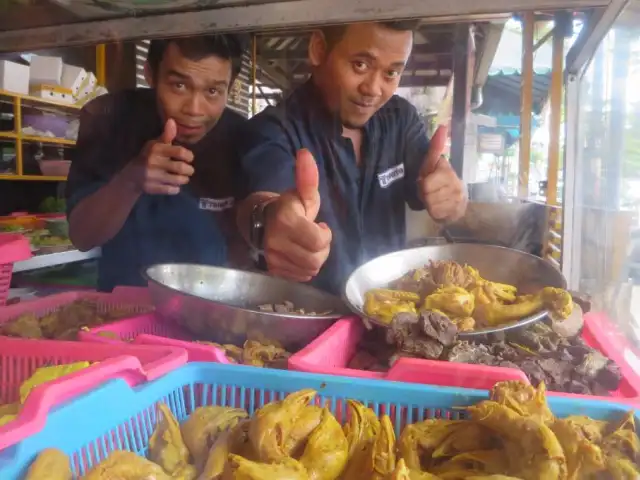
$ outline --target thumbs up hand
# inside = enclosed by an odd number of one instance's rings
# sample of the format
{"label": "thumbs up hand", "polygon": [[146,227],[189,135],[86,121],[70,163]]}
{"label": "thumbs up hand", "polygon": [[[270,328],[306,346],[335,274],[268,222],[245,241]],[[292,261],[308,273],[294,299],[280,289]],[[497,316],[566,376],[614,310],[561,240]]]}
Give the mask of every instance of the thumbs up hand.
{"label": "thumbs up hand", "polygon": [[177,135],[177,125],[173,119],[169,119],[166,123],[163,132],[159,138],[148,142],[143,148],[139,155],[123,169],[123,173],[135,190],[141,193],[174,195],[180,192],[180,186],[189,182],[189,178],[193,175],[194,170],[191,164],[194,158],[193,153],[184,147],[171,144]]}
{"label": "thumbs up hand", "polygon": [[459,177],[446,158],[442,156],[448,132],[446,127],[439,127],[431,140],[430,147],[421,170],[418,181],[419,193],[426,208],[433,220],[441,222],[449,222],[458,220],[465,214],[468,201],[467,190],[464,183]]}
{"label": "thumbs up hand", "polygon": [[306,282],[316,276],[329,256],[332,232],[325,223],[315,223],[320,207],[319,180],[318,167],[311,153],[304,149],[297,152],[295,177],[296,188],[286,192],[265,208],[266,218],[264,245],[265,259],[269,270],[272,274],[296,281]]}

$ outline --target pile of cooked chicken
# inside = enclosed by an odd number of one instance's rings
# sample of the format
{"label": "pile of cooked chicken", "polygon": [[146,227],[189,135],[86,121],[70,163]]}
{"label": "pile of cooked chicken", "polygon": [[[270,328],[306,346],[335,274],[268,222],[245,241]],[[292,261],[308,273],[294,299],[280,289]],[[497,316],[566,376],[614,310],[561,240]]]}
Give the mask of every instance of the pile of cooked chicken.
{"label": "pile of cooked chicken", "polygon": [[470,331],[481,328],[506,324],[516,321],[544,310],[548,310],[553,319],[565,319],[572,313],[573,303],[571,295],[563,289],[547,287],[532,295],[519,295],[515,286],[493,282],[483,278],[476,269],[468,265],[461,265],[452,261],[432,261],[425,267],[413,270],[394,282],[386,289],[373,289],[365,293],[364,312],[370,317],[387,324],[391,323],[394,316],[399,313],[417,313],[421,311],[434,311],[447,316],[457,327],[460,332]]}
{"label": "pile of cooked chicken", "polygon": [[151,309],[142,310],[138,308],[133,312],[132,307],[112,308],[104,308],[97,302],[89,300],[78,300],[64,306],[57,310],[42,316],[32,312],[25,313],[0,326],[0,335],[15,337],[37,339],[75,340],[80,329],[94,327],[130,316],[133,313],[140,314],[145,313]]}
{"label": "pile of cooked chicken", "polygon": [[283,348],[281,344],[275,340],[264,338],[258,339],[247,339],[241,347],[231,344],[221,344],[202,341],[198,343],[215,347],[223,351],[228,359],[234,363],[258,367],[281,368],[286,369],[288,359],[291,354]]}
{"label": "pile of cooked chicken", "polygon": [[[489,399],[461,411],[466,420],[428,419],[405,427],[397,439],[392,422],[387,414],[379,418],[373,410],[356,401],[348,400],[348,421],[343,427],[329,410],[312,404],[316,392],[312,390],[297,391],[280,401],[267,404],[250,417],[244,409],[211,406],[199,407],[181,426],[165,404],[158,406],[158,422],[150,439],[146,458],[127,451],[115,451],[84,476],[83,480],[143,479],[164,480],[211,480],[215,479],[260,480],[421,480],[492,479],[496,480],[635,479],[640,477],[640,440],[636,434],[633,413],[608,421],[575,415],[560,419],[554,416],[546,402],[544,384],[537,389],[520,382],[502,382],[493,387]],[[69,458],[57,449],[42,451],[31,467],[25,480],[49,478],[72,480]]]}

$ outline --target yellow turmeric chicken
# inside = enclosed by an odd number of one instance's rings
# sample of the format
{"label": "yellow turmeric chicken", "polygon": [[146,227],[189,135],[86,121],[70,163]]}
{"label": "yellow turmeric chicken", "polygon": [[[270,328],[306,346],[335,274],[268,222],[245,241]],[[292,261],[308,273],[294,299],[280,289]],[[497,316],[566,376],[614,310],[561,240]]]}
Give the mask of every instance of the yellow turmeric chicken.
{"label": "yellow turmeric chicken", "polygon": [[467,332],[483,327],[496,326],[514,322],[547,309],[553,320],[560,321],[570,317],[573,307],[573,299],[566,290],[547,286],[533,295],[519,295],[515,286],[487,280],[481,276],[478,270],[468,265],[461,265],[452,261],[432,261],[425,267],[413,270],[390,284],[390,288],[373,289],[365,293],[363,309],[366,315],[383,323],[390,324],[395,316],[401,313],[413,313],[430,311],[442,313],[454,323],[460,332]]}

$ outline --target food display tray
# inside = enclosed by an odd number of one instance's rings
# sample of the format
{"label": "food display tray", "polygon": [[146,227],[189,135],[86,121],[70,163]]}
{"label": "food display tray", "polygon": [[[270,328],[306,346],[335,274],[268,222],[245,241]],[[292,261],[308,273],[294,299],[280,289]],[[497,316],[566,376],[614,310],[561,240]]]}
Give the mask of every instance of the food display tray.
{"label": "food display tray", "polygon": [[[188,362],[208,362],[231,363],[223,351],[213,346],[194,343],[195,336],[188,331],[176,325],[164,321],[154,314],[146,314],[135,317],[109,323],[84,331],[79,332],[78,337],[79,341],[109,344],[120,344],[124,341],[136,344],[183,348],[188,353]],[[117,339],[104,336],[107,331],[118,337]]]}
{"label": "food display tray", "polygon": [[522,371],[517,369],[409,358],[399,358],[387,372],[377,372],[354,369],[346,367],[354,355],[365,329],[360,319],[354,317],[340,320],[304,348],[289,358],[288,366],[290,370],[312,373],[347,376],[360,378],[377,379],[442,386],[484,389],[490,389],[496,382],[512,380],[518,380],[529,383],[528,379]]}
{"label": "food display tray", "polygon": [[[281,399],[287,394],[305,388],[312,388],[318,391],[315,403],[328,406],[339,421],[344,422],[346,418],[346,399],[355,399],[367,404],[378,414],[388,413],[398,434],[406,423],[418,422],[428,418],[464,418],[464,412],[459,407],[468,406],[488,398],[488,391],[481,390],[441,387],[350,378],[208,363],[195,362],[184,366],[156,380],[133,388],[121,379],[112,380],[60,407],[50,415],[46,426],[41,432],[26,439],[14,448],[0,452],[0,479],[15,480],[22,478],[30,464],[43,449],[57,447],[70,456],[75,475],[81,475],[114,450],[128,450],[145,456],[150,436],[157,420],[156,405],[163,401],[181,422],[196,408],[203,405],[216,405],[246,408],[250,414],[268,402]],[[586,415],[596,419],[617,418],[629,409],[624,405],[600,401],[576,401],[571,398],[549,398],[549,404],[555,416]],[[81,425],[81,428],[68,428],[70,425]]]}
{"label": "food display tray", "polygon": [[[435,385],[474,388],[490,388],[496,381],[511,380],[521,380],[530,383],[522,370],[517,369],[440,361],[400,358],[387,373],[373,372],[348,368],[347,365],[356,352],[358,344],[366,330],[358,318],[347,318],[339,321],[318,337],[305,348],[289,357],[289,369],[304,372],[346,376],[362,378],[382,379]],[[562,393],[549,391],[548,396],[565,396],[577,399],[598,398],[602,400],[615,400],[633,403],[640,401],[640,379],[621,355],[612,348],[606,348],[606,342],[597,341],[591,329],[592,323],[588,315],[585,318],[584,336],[587,343],[617,363],[623,376],[619,389],[610,395],[615,398]]]}
{"label": "food display tray", "polygon": [[10,447],[30,435],[42,429],[46,422],[47,414],[57,405],[102,383],[106,379],[118,376],[122,369],[118,359],[129,359],[125,366],[133,365],[138,367],[135,376],[128,371],[121,374],[132,385],[157,378],[186,363],[187,357],[185,350],[175,348],[125,344],[113,345],[89,344],[80,342],[24,339],[0,337],[0,404],[10,404],[19,400],[19,391],[21,384],[31,376],[38,367],[58,365],[84,361],[99,363],[82,370],[42,385],[42,390],[37,393],[35,388],[28,397],[16,419],[0,427],[0,450]]}
{"label": "food display tray", "polygon": [[60,293],[0,308],[0,325],[10,321],[22,315],[31,313],[40,318],[55,312],[77,301],[87,300],[95,302],[99,313],[107,313],[116,310],[132,316],[147,312],[153,308],[147,289],[131,287],[115,288],[112,293],[104,293],[92,291],[77,291]]}

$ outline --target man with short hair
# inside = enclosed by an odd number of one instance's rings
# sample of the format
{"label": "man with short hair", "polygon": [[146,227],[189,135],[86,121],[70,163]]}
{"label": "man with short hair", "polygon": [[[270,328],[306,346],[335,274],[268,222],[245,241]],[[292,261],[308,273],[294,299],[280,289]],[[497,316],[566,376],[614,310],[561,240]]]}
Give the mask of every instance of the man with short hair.
{"label": "man with short hair", "polygon": [[277,106],[268,108],[249,122],[249,132],[243,139],[242,165],[246,180],[244,199],[238,209],[238,226],[255,250],[263,254],[266,268],[273,274],[299,281],[312,281],[318,287],[338,294],[349,274],[357,267],[373,257],[403,248],[405,244],[405,204],[417,210],[426,208],[433,219],[443,222],[456,220],[464,214],[467,202],[466,188],[446,159],[441,158],[442,142],[431,149],[424,124],[411,104],[395,94],[412,49],[414,24],[406,22],[356,23],[323,29],[312,34],[308,50],[313,77]]}
{"label": "man with short hair", "polygon": [[79,134],[67,186],[69,229],[72,242],[82,251],[101,246],[98,288],[107,291],[118,285],[144,285],[141,270],[152,264],[185,262],[216,265],[227,265],[229,256],[227,242],[241,244],[235,240],[234,182],[237,163],[236,139],[247,120],[226,107],[229,91],[240,70],[244,45],[243,38],[232,35],[217,35],[170,40],[155,40],[151,42],[144,74],[151,89],[137,89],[101,96],[89,103],[81,112]]}

